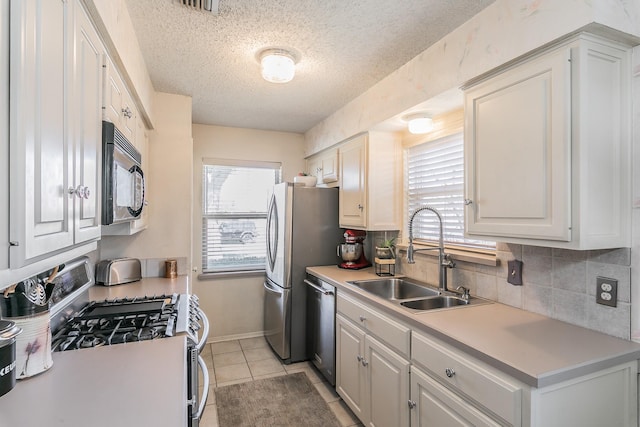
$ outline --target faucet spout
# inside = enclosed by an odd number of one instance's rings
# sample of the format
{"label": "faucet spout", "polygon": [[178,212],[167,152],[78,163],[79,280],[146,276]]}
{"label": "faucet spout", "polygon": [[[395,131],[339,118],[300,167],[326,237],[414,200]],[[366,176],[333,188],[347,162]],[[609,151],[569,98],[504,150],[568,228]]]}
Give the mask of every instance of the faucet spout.
{"label": "faucet spout", "polygon": [[[439,254],[438,258],[439,270],[439,288],[444,292],[448,291],[447,284],[447,268],[453,268],[455,265],[449,258],[444,249],[443,226],[443,222],[442,217],[438,210],[429,206],[425,206],[414,211],[409,220],[409,244],[407,250],[407,262],[411,264],[415,263],[414,257],[414,253],[419,251],[434,250],[438,250]],[[426,210],[435,214],[439,223],[439,240],[437,248],[433,248],[415,249],[413,245],[413,222],[418,213]]]}

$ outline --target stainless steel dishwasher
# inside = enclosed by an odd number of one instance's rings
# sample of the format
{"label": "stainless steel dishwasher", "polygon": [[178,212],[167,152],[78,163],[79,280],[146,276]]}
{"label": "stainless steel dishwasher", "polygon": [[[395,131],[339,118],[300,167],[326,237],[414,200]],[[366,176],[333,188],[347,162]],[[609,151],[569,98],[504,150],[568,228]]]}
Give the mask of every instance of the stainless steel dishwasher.
{"label": "stainless steel dishwasher", "polygon": [[330,383],[335,386],[335,326],[336,304],[336,291],[335,287],[312,275],[308,275],[304,282],[308,286],[307,299],[307,346],[309,357],[318,370],[323,374]]}

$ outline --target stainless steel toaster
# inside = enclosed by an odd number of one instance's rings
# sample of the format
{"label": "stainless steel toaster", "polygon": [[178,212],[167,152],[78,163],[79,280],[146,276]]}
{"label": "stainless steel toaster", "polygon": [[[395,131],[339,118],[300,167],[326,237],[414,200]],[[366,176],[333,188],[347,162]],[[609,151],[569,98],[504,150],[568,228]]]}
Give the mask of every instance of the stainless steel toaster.
{"label": "stainless steel toaster", "polygon": [[116,259],[100,261],[96,266],[96,283],[101,285],[108,286],[133,282],[141,280],[141,264],[139,259],[131,258],[118,258]]}

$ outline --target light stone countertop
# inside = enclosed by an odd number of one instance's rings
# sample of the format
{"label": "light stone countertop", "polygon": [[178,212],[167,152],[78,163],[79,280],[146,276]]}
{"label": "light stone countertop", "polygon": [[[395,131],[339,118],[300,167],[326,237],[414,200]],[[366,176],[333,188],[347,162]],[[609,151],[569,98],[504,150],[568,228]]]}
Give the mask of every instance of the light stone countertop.
{"label": "light stone countertop", "polygon": [[32,427],[88,427],[140,426],[174,427],[187,426],[187,376],[185,359],[186,337],[174,337],[164,339],[53,353],[53,366],[48,370],[36,376],[18,381],[15,388],[0,398],[0,427]]}
{"label": "light stone countertop", "polygon": [[[31,427],[51,426],[78,427],[146,426],[173,427],[187,426],[187,376],[185,359],[186,351],[186,338],[181,336],[156,340],[53,353],[53,366],[48,370],[36,376],[18,381],[15,388],[0,398],[0,427],[10,426]],[[90,288],[90,299],[95,300],[179,293],[187,293],[189,284],[187,276],[180,276],[175,279],[155,278],[144,278],[140,281],[127,284],[106,287],[97,285]]]}
{"label": "light stone countertop", "polygon": [[344,291],[410,325],[414,329],[436,337],[529,385],[540,388],[627,362],[640,359],[640,344],[624,340],[537,314],[498,303],[437,310],[419,313],[414,313],[382,298],[378,297],[347,283],[347,281],[378,278],[372,268],[361,270],[346,270],[333,266],[307,267],[308,272],[336,286],[339,292]]}
{"label": "light stone countertop", "polygon": [[178,294],[189,293],[189,283],[188,276],[179,276],[173,279],[151,277],[143,279],[139,281],[125,284],[110,286],[94,285],[89,290],[89,294],[90,300],[114,299],[115,298],[148,296],[178,293]]}

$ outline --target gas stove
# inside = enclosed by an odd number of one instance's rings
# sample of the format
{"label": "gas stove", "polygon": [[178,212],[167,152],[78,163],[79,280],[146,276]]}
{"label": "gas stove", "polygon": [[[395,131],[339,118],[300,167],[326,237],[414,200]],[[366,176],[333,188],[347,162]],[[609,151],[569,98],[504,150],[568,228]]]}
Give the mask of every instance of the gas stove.
{"label": "gas stove", "polygon": [[56,279],[56,286],[53,291],[51,312],[52,344],[52,351],[88,351],[92,348],[152,340],[183,335],[187,337],[186,354],[187,389],[188,427],[197,427],[205,409],[209,388],[204,386],[200,397],[198,371],[202,372],[203,384],[209,384],[208,368],[200,353],[206,344],[209,328],[209,324],[205,314],[199,307],[198,299],[195,295],[183,294],[170,294],[96,301],[90,301],[88,288],[94,285],[93,273],[87,258],[83,258],[67,264],[63,272]]}
{"label": "gas stove", "polygon": [[148,296],[137,298],[125,298],[90,302],[79,313],[64,324],[61,329],[53,334],[52,351],[62,351],[149,340],[186,334],[192,345],[198,346],[198,332],[202,318],[198,305],[197,297],[184,294],[173,294],[171,295]]}

